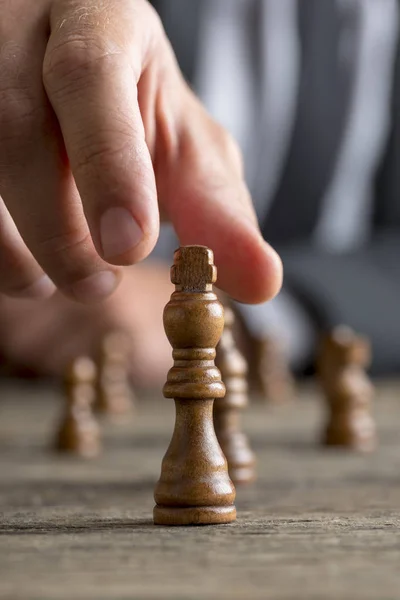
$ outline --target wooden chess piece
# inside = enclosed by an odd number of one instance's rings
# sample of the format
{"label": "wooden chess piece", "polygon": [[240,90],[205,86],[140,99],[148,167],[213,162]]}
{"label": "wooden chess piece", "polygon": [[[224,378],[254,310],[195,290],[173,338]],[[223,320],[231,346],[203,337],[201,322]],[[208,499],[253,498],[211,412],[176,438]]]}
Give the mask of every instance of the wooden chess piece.
{"label": "wooden chess piece", "polygon": [[130,347],[130,337],[124,332],[119,330],[115,330],[105,334],[100,344],[99,368],[97,384],[97,393],[95,405],[95,410],[114,418],[118,418],[133,412],[134,402],[134,396],[129,379],[128,366]]}
{"label": "wooden chess piece", "polygon": [[174,264],[171,269],[171,281],[177,286],[164,310],[164,325],[167,336],[173,348],[174,365],[170,370],[163,391],[165,398],[174,398],[176,407],[176,422],[171,442],[162,463],[160,479],[155,490],[154,523],[165,525],[191,525],[228,523],[236,519],[236,510],[234,505],[235,489],[229,477],[226,460],[218,443],[213,424],[213,403],[215,398],[221,398],[226,394],[219,371],[214,365],[215,349],[223,329],[223,308],[212,289],[212,285],[216,280],[216,268],[213,264],[213,252],[204,246],[186,246],[177,250],[174,255]]}
{"label": "wooden chess piece", "polygon": [[100,451],[100,433],[98,425],[93,416],[92,407],[95,396],[96,366],[90,358],[82,356],[73,361],[66,373],[64,384],[66,399],[66,409],[56,439],[56,447],[57,451],[74,453],[86,458],[96,457]]}
{"label": "wooden chess piece", "polygon": [[264,399],[267,403],[276,404],[284,402],[294,397],[294,380],[290,371],[285,355],[284,350],[278,340],[271,336],[266,336],[254,340],[255,366],[257,370],[256,377],[258,381],[258,386]]}
{"label": "wooden chess piece", "polygon": [[216,399],[214,403],[214,426],[219,443],[228,463],[229,475],[235,485],[251,482],[256,478],[255,465],[255,457],[249,445],[247,436],[240,429],[240,413],[248,404],[247,363],[235,344],[232,329],[234,325],[235,317],[231,308],[225,306],[225,326],[216,350],[216,359],[215,363],[221,372],[221,376],[226,388],[225,397]]}
{"label": "wooden chess piece", "polygon": [[371,451],[377,446],[377,440],[375,424],[370,413],[371,405],[374,394],[374,388],[365,371],[371,360],[371,348],[367,339],[356,335],[350,328],[341,326],[334,329],[331,334],[325,336],[322,341],[318,366],[319,379],[328,404],[329,416],[323,440],[324,444],[328,445],[349,447],[361,451]]}

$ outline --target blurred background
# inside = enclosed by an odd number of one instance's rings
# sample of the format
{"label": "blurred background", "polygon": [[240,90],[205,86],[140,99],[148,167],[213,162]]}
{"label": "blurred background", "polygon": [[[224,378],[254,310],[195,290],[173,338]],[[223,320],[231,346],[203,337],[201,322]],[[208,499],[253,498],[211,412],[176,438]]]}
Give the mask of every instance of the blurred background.
{"label": "blurred background", "polygon": [[[317,339],[322,331],[343,323],[370,337],[373,348],[373,373],[378,374],[397,373],[400,369],[400,319],[397,311],[400,301],[400,136],[399,1],[395,0],[162,0],[154,3],[162,17],[184,73],[213,116],[234,134],[244,154],[246,174],[264,236],[281,254],[285,272],[284,287],[278,298],[262,307],[237,306],[252,337],[273,336],[286,348],[292,368],[299,372],[307,371],[313,363]],[[158,250],[165,253],[170,233],[165,231]]]}
{"label": "blurred background", "polygon": [[[212,115],[234,135],[243,152],[246,176],[264,236],[282,255],[285,273],[283,291],[272,302],[256,307],[234,304],[240,325],[242,344],[251,362],[260,347],[278,348],[282,358],[297,375],[312,372],[319,335],[337,325],[347,325],[371,339],[374,358],[372,368],[375,375],[390,375],[400,372],[400,133],[399,0],[154,0],[183,72]],[[168,271],[177,242],[172,231],[165,225],[153,256],[142,265],[129,269],[120,290],[105,304],[87,309],[58,296],[44,302],[0,299],[0,348],[6,368],[38,374],[58,374],[77,353],[94,354],[104,331],[117,328],[129,332],[133,340],[131,371],[137,385],[162,385],[171,362],[171,350],[163,332],[162,311],[171,293]]]}

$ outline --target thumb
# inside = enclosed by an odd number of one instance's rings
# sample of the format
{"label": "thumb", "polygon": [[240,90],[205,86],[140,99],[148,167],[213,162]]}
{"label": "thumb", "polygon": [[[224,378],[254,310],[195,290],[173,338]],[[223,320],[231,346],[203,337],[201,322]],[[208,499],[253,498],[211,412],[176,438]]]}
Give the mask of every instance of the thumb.
{"label": "thumb", "polygon": [[182,112],[183,117],[177,149],[172,160],[166,163],[159,162],[156,173],[161,210],[173,224],[181,244],[199,244],[207,246],[213,250],[218,268],[218,286],[238,301],[250,303],[259,303],[270,299],[278,293],[282,283],[282,264],[278,255],[262,237],[249,193],[243,178],[242,160],[236,144],[227,132],[210,118],[189,90],[187,104]]}

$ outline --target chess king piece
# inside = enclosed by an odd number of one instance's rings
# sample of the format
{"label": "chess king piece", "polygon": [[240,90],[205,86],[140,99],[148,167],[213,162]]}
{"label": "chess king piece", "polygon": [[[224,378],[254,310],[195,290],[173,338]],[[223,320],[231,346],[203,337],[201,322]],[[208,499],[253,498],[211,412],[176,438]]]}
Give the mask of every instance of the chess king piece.
{"label": "chess king piece", "polygon": [[255,362],[257,370],[256,376],[259,388],[263,397],[267,403],[276,404],[284,402],[294,397],[294,381],[289,369],[284,350],[278,340],[271,336],[266,336],[262,338],[254,340]]}
{"label": "chess king piece", "polygon": [[67,371],[65,378],[64,385],[66,400],[66,409],[56,439],[56,449],[62,452],[74,453],[83,457],[90,458],[97,456],[100,451],[100,433],[98,425],[93,416],[92,407],[95,398],[96,366],[90,358],[82,356],[74,360]]}
{"label": "chess king piece", "polygon": [[328,403],[329,417],[323,441],[326,445],[343,446],[362,451],[371,451],[376,447],[377,441],[375,424],[370,413],[372,400],[374,395],[374,388],[365,371],[371,361],[371,350],[368,340],[357,335],[348,327],[341,326],[336,328],[322,340],[318,369],[321,385]]}
{"label": "chess king piece", "polygon": [[235,485],[251,482],[256,478],[255,465],[255,457],[249,445],[247,437],[240,429],[240,413],[248,404],[247,363],[235,344],[232,330],[235,318],[231,308],[225,306],[225,326],[216,350],[216,365],[219,369],[226,388],[225,397],[216,399],[214,403],[214,426],[219,443],[228,463],[229,475]]}
{"label": "chess king piece", "polygon": [[229,477],[226,460],[218,443],[213,424],[213,403],[215,398],[221,399],[226,393],[219,371],[214,365],[215,349],[223,329],[223,308],[212,289],[212,285],[216,280],[216,268],[213,264],[213,252],[202,246],[186,246],[177,250],[174,255],[174,264],[171,269],[171,281],[177,286],[164,310],[164,328],[173,349],[174,366],[170,370],[163,391],[165,398],[174,398],[176,407],[176,422],[171,442],[162,463],[161,475],[155,490],[154,523],[164,525],[192,525],[229,523],[236,519],[236,510],[234,505],[235,489]]}
{"label": "chess king piece", "polygon": [[119,330],[108,332],[103,338],[100,345],[99,368],[97,383],[97,394],[95,404],[95,410],[99,412],[110,416],[114,418],[118,418],[133,412],[134,402],[134,395],[129,381],[128,364],[130,348],[130,339],[128,335]]}

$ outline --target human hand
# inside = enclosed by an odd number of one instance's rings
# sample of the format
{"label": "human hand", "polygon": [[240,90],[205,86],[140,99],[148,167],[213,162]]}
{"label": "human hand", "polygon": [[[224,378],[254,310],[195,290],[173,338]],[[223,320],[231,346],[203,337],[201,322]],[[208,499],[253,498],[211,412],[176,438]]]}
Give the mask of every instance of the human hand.
{"label": "human hand", "polygon": [[40,297],[52,294],[56,286],[66,295],[86,303],[102,299],[114,292],[121,275],[121,267],[139,262],[150,253],[158,237],[159,212],[173,223],[181,244],[203,244],[213,249],[219,270],[218,285],[236,299],[247,302],[260,302],[277,293],[281,282],[281,264],[275,252],[263,241],[243,178],[241,159],[235,143],[219,125],[212,121],[184,81],[158,17],[146,0],[0,0],[0,292],[13,296]]}
{"label": "human hand", "polygon": [[58,293],[49,298],[38,300],[0,297],[0,350],[3,368],[15,374],[27,373],[39,376],[63,376],[66,366],[79,355],[88,355],[96,359],[103,335],[114,330],[125,331],[132,343],[129,361],[129,370],[135,385],[152,387],[163,385],[168,369],[172,366],[171,348],[163,330],[163,310],[173,290],[169,277],[169,267],[153,261],[148,261],[133,268],[125,269],[121,284],[113,295],[104,302],[90,306],[75,302]]}

